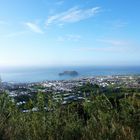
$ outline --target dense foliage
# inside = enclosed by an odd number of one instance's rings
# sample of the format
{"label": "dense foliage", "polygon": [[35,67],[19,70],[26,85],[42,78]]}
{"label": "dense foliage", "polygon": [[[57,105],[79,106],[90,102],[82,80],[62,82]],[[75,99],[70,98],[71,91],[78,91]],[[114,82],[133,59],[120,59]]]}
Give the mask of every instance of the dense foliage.
{"label": "dense foliage", "polygon": [[[25,104],[24,108],[28,109],[29,111],[25,113],[21,108],[18,108],[16,104],[11,99],[6,93],[0,95],[0,139],[3,140],[139,140],[140,138],[140,97],[139,93],[133,93],[118,99],[115,97],[106,96],[105,94],[96,94],[92,93],[90,97],[81,102],[73,102],[69,104],[65,105],[61,105],[60,103],[56,103],[52,101],[49,95],[46,101],[44,94],[39,93],[35,100],[30,100]],[[39,110],[36,111],[32,111],[33,107],[35,107]],[[99,87],[95,85],[96,93],[99,88]],[[90,92],[89,91],[86,86],[86,91]],[[82,90],[84,91],[84,87]]]}

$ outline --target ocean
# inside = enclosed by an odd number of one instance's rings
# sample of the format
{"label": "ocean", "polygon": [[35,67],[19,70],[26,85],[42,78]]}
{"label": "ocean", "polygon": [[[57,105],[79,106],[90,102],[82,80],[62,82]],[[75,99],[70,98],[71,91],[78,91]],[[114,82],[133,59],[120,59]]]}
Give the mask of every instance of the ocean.
{"label": "ocean", "polygon": [[[90,66],[86,67],[80,66],[81,67],[76,66],[78,67],[57,67],[39,68],[23,68],[5,69],[0,69],[0,75],[3,82],[14,82],[18,83],[35,82],[39,82],[49,80],[67,80],[84,77],[99,76],[118,75],[140,75],[140,66],[136,66],[122,67],[114,66],[116,67],[106,66]],[[60,73],[67,70],[73,70],[78,72],[79,74],[79,75],[75,77],[67,76],[59,76],[59,72]]]}

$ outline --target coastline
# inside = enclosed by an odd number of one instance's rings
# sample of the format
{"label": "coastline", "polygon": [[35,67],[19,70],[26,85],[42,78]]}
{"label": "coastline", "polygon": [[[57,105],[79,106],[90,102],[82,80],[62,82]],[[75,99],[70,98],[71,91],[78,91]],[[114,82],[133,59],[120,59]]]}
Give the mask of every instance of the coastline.
{"label": "coastline", "polygon": [[[92,77],[101,76],[105,76],[124,75],[140,75],[140,66],[134,67],[136,66],[128,67],[106,67],[98,67],[93,66],[87,67],[74,67],[70,66],[72,67],[59,67],[41,68],[36,68],[16,69],[16,68],[12,70],[1,70],[0,68],[0,76],[2,80],[2,81],[7,82],[24,83],[39,82],[46,81],[59,80],[57,81],[66,80],[70,80],[79,78]],[[74,77],[68,75],[60,76],[58,74],[66,70],[74,70],[78,72],[78,75]]]}

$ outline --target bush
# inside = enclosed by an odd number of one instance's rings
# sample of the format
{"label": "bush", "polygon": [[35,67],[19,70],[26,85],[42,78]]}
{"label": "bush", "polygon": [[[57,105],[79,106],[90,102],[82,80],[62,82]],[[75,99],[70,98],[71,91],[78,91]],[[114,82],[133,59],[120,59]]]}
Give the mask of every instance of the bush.
{"label": "bush", "polygon": [[[137,95],[123,98],[119,99],[119,107],[114,107],[108,98],[104,95],[98,95],[94,96],[94,99],[89,102],[88,100],[79,103],[77,102],[63,106],[60,104],[54,104],[50,98],[46,104],[43,94],[39,93],[35,102],[30,100],[27,104],[35,107],[38,107],[38,111],[34,112],[28,106],[29,112],[24,113],[18,109],[14,102],[4,93],[0,95],[0,139],[3,140],[107,140],[105,139],[112,140],[136,140],[140,139],[140,132],[139,134],[140,126],[140,101]],[[46,107],[50,110],[44,110],[44,107]]]}

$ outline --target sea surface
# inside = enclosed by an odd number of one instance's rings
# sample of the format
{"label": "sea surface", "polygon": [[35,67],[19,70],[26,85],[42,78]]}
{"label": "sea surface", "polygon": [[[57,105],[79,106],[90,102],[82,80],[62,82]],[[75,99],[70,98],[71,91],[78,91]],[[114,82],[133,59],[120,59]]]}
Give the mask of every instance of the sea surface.
{"label": "sea surface", "polygon": [[[140,66],[136,66],[122,67],[124,66],[118,67],[119,66],[115,67],[107,66],[102,67],[96,66],[81,67],[76,66],[78,67],[57,67],[39,68],[22,68],[4,69],[0,69],[0,76],[3,82],[14,82],[18,83],[35,82],[39,82],[49,80],[67,80],[84,77],[100,76],[117,75],[140,75]],[[79,74],[79,75],[75,77],[67,76],[59,76],[59,72],[60,73],[67,70],[73,70],[78,72]]]}

